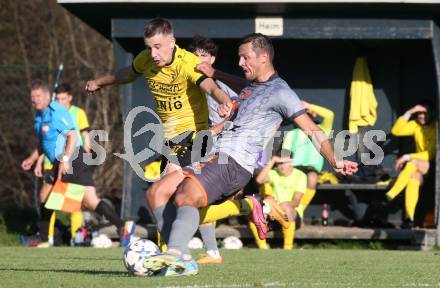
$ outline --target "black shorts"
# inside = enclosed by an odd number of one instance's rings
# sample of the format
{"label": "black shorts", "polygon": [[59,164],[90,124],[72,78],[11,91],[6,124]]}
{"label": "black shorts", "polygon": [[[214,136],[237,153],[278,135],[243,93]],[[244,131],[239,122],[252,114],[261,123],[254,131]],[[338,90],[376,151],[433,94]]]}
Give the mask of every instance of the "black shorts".
{"label": "black shorts", "polygon": [[[249,182],[252,177],[252,174],[241,166],[232,158],[226,155],[222,155],[223,157],[219,158],[216,154],[209,162],[201,164],[200,169],[195,168],[191,166],[188,166],[183,169],[185,176],[196,181],[197,184],[206,195],[206,199],[205,204],[207,205],[219,202],[228,199],[240,190]],[[220,164],[218,159],[226,159],[225,164]]]}
{"label": "black shorts", "polygon": [[[173,159],[167,155],[162,155],[161,161],[160,172],[164,172],[169,162],[179,166],[184,167],[192,164],[193,141],[195,132],[191,132],[183,139],[179,141],[173,139],[179,139],[180,135],[166,141],[164,145],[168,147],[172,150],[171,154],[177,158],[178,163],[171,162]],[[196,157],[195,161],[199,161],[201,157],[205,157],[207,148],[209,141],[208,136],[204,136],[202,140],[202,145],[200,153],[200,157]]]}
{"label": "black shorts", "polygon": [[[92,173],[91,167],[85,164],[83,160],[85,152],[81,146],[78,152],[78,156],[71,162],[72,168],[72,173],[63,175],[61,181],[69,183],[73,183],[85,186],[95,186]],[[59,161],[56,161],[53,165],[52,169],[44,171],[44,181],[49,184],[54,184],[57,179],[58,173]]]}

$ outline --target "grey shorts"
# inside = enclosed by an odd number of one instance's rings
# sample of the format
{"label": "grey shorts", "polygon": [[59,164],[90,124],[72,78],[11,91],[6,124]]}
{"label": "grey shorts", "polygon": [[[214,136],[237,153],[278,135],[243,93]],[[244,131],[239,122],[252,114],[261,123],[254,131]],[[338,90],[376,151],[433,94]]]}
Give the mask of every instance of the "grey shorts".
{"label": "grey shorts", "polygon": [[185,176],[195,181],[202,191],[204,191],[206,195],[206,205],[208,205],[228,199],[241,189],[250,181],[252,174],[241,166],[232,158],[228,156],[225,164],[218,163],[219,156],[215,155],[211,160],[200,165],[200,169],[194,168],[194,166],[188,166],[183,169]]}

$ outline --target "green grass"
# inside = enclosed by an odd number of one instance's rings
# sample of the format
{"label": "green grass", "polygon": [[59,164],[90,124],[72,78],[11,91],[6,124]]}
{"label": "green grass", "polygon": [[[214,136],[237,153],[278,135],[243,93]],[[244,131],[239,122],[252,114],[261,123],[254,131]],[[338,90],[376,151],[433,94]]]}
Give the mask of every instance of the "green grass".
{"label": "green grass", "polygon": [[440,287],[440,251],[420,252],[376,250],[345,250],[321,249],[285,251],[277,249],[267,251],[252,249],[244,249],[237,251],[222,251],[226,262],[222,265],[201,267],[199,275],[190,277],[134,277],[127,274],[122,263],[122,249],[64,248],[43,249],[14,247],[0,247],[0,287],[103,287],[107,288],[152,287],[319,287]]}

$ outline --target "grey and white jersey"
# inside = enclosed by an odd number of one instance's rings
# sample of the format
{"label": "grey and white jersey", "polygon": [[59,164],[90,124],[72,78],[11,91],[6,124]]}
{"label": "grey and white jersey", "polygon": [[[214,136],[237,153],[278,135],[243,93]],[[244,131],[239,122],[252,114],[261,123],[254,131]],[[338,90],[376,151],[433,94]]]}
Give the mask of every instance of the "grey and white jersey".
{"label": "grey and white jersey", "polygon": [[[207,100],[209,116],[209,127],[215,126],[216,125],[222,122],[225,119],[218,115],[218,108],[219,104],[218,103],[211,95],[205,93]],[[237,94],[228,86],[222,82],[218,80],[214,81],[216,82],[220,89],[224,91],[227,95],[228,94],[231,99],[233,99],[237,98]]]}
{"label": "grey and white jersey", "polygon": [[266,146],[284,119],[292,119],[304,113],[305,109],[295,92],[290,88],[288,84],[275,73],[267,82],[252,82],[242,90],[239,96],[240,106],[238,110],[236,118],[232,121],[231,127],[226,127],[219,136],[214,149],[216,153],[225,153],[231,157],[244,168],[251,173],[254,171],[259,154]]}

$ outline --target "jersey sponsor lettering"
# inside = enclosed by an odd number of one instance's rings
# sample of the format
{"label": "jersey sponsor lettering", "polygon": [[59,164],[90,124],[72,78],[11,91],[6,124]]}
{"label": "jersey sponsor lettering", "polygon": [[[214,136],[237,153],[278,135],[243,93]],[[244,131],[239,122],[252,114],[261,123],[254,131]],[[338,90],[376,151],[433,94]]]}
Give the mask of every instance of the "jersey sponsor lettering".
{"label": "jersey sponsor lettering", "polygon": [[178,83],[176,84],[170,84],[164,83],[151,79],[147,79],[148,83],[148,85],[153,93],[175,94],[179,93],[181,89],[180,88]]}
{"label": "jersey sponsor lettering", "polygon": [[183,105],[181,101],[179,100],[175,100],[176,98],[178,99],[181,97],[173,97],[172,99],[168,100],[162,100],[156,99],[156,101],[157,109],[169,112],[175,110],[179,110],[181,109]]}

